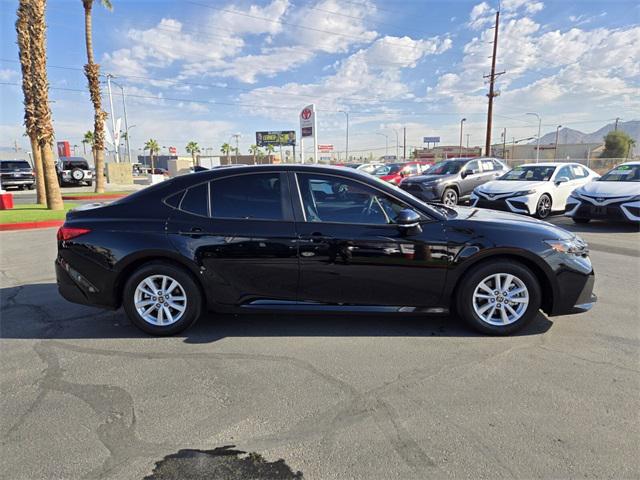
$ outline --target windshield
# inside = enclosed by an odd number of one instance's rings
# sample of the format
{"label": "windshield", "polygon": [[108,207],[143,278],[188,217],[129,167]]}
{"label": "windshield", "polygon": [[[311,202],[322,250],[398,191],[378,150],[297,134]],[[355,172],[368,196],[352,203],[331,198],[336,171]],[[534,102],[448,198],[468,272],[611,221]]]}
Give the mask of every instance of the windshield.
{"label": "windshield", "polygon": [[499,180],[526,181],[549,181],[551,178],[556,168],[555,166],[534,166],[520,166],[516,167],[502,176]]}
{"label": "windshield", "polygon": [[445,175],[454,174],[458,173],[461,169],[465,162],[453,161],[447,161],[438,163],[430,168],[423,173],[426,175]]}
{"label": "windshield", "polygon": [[400,164],[390,164],[386,165],[383,165],[379,167],[375,170],[374,175],[379,176],[381,176],[393,174],[397,173],[402,167],[404,165]]}
{"label": "windshield", "polygon": [[632,182],[640,182],[640,165],[621,165],[605,173],[598,181],[605,181]]}
{"label": "windshield", "polygon": [[32,169],[29,163],[25,161],[4,161],[0,163],[0,168],[3,170],[28,169]]}

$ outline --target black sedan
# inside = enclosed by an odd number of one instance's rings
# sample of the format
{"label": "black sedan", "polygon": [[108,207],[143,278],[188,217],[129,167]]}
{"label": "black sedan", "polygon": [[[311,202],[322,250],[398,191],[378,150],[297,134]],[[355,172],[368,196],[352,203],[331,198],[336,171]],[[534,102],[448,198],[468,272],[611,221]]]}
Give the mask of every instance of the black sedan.
{"label": "black sedan", "polygon": [[542,310],[551,316],[582,312],[592,307],[596,299],[592,292],[594,276],[586,245],[579,237],[547,223],[507,213],[460,207],[429,206],[390,184],[351,169],[296,165],[264,165],[211,170],[179,177],[145,189],[103,207],[87,206],[71,211],[58,233],[57,279],[60,292],[69,301],[109,308],[123,307],[134,324],[146,332],[157,335],[173,335],[194,323],[205,309],[220,311],[357,311],[447,314],[454,311],[480,332],[506,335],[521,328]]}

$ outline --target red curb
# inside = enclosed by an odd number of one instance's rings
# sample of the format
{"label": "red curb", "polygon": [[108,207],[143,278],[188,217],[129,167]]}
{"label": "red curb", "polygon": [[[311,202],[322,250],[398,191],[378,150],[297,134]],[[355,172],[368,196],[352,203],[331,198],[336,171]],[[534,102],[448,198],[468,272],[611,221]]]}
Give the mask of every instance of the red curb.
{"label": "red curb", "polygon": [[89,195],[67,196],[63,195],[61,199],[71,201],[76,200],[93,200],[114,199],[121,198],[126,196],[129,194],[99,194],[97,195]]}
{"label": "red curb", "polygon": [[10,223],[0,224],[0,231],[22,230],[27,229],[34,229],[49,228],[61,226],[64,222],[64,220],[51,220],[49,221],[30,222],[14,223]]}

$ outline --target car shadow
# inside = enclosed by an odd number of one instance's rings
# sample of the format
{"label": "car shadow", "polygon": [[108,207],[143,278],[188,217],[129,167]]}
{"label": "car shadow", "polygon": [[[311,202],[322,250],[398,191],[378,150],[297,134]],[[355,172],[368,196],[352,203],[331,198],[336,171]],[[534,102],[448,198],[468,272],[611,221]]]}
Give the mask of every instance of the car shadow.
{"label": "car shadow", "polygon": [[[371,314],[259,313],[223,314],[207,312],[194,326],[176,336],[191,344],[210,343],[228,337],[396,337],[404,336],[423,337],[482,337],[454,316],[431,317],[413,314]],[[65,339],[146,338],[150,337],[131,324],[122,309],[115,311],[105,310],[69,303],[60,296],[54,283],[24,285],[0,289],[0,339]],[[553,323],[540,312],[532,322],[514,335],[521,336],[544,334]]]}
{"label": "car shadow", "polygon": [[556,216],[546,220],[567,230],[577,233],[635,233],[640,232],[640,224],[636,224],[628,222],[620,222],[597,220],[592,220],[588,223],[582,224],[575,223],[572,219],[564,216]]}

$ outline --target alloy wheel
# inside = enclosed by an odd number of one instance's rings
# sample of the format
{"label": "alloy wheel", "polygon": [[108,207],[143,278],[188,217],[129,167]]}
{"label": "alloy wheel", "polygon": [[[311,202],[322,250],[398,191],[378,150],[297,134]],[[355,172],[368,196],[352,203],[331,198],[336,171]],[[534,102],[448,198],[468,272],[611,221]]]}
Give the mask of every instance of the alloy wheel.
{"label": "alloy wheel", "polygon": [[551,208],[551,199],[547,195],[543,195],[540,199],[538,203],[537,209],[537,213],[540,218],[546,218],[550,214]]}
{"label": "alloy wheel", "polygon": [[166,275],[152,275],[143,279],[136,288],[134,295],[134,302],[136,310],[142,319],[146,322],[155,326],[166,326],[171,325],[180,320],[186,311],[187,303],[187,297],[184,289],[180,283],[171,277]]}
{"label": "alloy wheel", "polygon": [[475,312],[485,323],[496,326],[502,326],[509,325],[519,320],[526,313],[529,303],[529,292],[523,281],[515,275],[506,273],[497,273],[486,277],[478,284],[473,293],[473,307]]}
{"label": "alloy wheel", "polygon": [[449,190],[446,190],[443,197],[443,204],[449,207],[452,207],[457,205],[457,195],[455,191],[451,189],[447,189]]}

